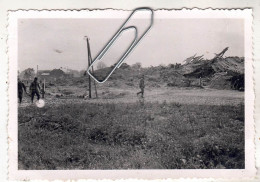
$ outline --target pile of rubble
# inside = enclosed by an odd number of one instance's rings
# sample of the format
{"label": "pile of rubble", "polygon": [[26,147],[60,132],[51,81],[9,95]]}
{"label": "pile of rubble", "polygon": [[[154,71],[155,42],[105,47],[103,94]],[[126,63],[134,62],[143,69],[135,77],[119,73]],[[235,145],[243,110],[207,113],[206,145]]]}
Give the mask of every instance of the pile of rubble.
{"label": "pile of rubble", "polygon": [[188,78],[198,78],[207,80],[206,86],[213,88],[222,89],[229,89],[244,90],[244,57],[222,57],[229,48],[226,48],[218,54],[211,60],[207,60],[203,59],[203,55],[199,56],[194,55],[194,56],[187,58],[181,68],[181,71],[184,76]]}

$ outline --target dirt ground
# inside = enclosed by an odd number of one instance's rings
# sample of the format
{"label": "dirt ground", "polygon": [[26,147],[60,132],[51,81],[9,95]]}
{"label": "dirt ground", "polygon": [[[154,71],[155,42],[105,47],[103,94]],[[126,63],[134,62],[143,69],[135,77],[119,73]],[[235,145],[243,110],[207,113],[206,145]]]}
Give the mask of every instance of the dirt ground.
{"label": "dirt ground", "polygon": [[[165,87],[163,88],[145,88],[144,99],[143,101],[148,102],[156,102],[160,103],[165,102],[173,102],[183,104],[206,105],[236,105],[240,104],[244,102],[244,92],[240,92],[235,90],[222,90],[212,89],[190,88],[183,88]],[[59,87],[60,92],[56,92],[51,89],[47,89],[44,100],[46,105],[57,105],[63,103],[80,103],[84,102],[95,103],[132,103],[142,101],[141,97],[135,94],[140,90],[136,88],[103,88],[98,90],[98,97],[97,99],[95,93],[96,92],[92,91],[92,99],[89,99],[87,93],[84,88],[79,88],[71,87],[65,86],[67,87]],[[32,105],[30,99],[29,95],[24,95],[23,103],[18,106],[21,107],[26,107]],[[64,89],[71,94],[61,94]],[[85,98],[82,98],[84,94],[85,94]],[[35,99],[36,102],[36,96]]]}

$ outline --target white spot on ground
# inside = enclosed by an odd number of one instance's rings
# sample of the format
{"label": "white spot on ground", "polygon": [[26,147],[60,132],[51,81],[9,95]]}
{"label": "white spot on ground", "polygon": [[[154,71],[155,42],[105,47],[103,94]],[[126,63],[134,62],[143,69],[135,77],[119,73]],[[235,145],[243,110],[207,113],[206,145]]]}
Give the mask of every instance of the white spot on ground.
{"label": "white spot on ground", "polygon": [[42,99],[41,99],[37,101],[36,102],[36,106],[40,108],[44,107],[45,103],[46,102]]}

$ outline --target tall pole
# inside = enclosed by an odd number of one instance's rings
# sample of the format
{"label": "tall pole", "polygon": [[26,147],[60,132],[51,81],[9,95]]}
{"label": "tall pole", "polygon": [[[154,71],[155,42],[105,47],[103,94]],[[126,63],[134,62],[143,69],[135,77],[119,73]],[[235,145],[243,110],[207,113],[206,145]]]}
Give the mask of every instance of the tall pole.
{"label": "tall pole", "polygon": [[[90,47],[89,40],[88,42],[88,54],[90,62],[91,63],[92,63],[92,59]],[[98,98],[97,90],[96,83],[94,80],[94,84],[95,90],[96,98]],[[92,65],[92,72],[94,75],[94,69]]]}
{"label": "tall pole", "polygon": [[[91,63],[90,54],[89,41],[87,37],[87,42],[88,56],[88,67],[90,67]],[[91,98],[91,78],[89,74],[89,98]]]}
{"label": "tall pole", "polygon": [[[97,94],[97,87],[96,87],[96,82],[94,81],[94,86],[95,86],[95,94],[96,94],[96,98],[98,98],[98,94]],[[94,73],[94,70],[92,65],[92,73]],[[92,60],[92,59],[91,59]],[[91,62],[92,62],[92,61]]]}
{"label": "tall pole", "polygon": [[37,64],[37,70],[36,75],[38,78],[38,66]]}

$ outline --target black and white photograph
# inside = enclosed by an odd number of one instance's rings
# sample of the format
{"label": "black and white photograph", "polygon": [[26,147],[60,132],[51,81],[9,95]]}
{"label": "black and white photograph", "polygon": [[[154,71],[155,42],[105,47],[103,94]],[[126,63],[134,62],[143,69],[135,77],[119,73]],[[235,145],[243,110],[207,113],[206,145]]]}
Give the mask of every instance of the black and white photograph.
{"label": "black and white photograph", "polygon": [[31,18],[24,17],[17,19],[17,66],[16,89],[18,93],[14,102],[17,114],[17,171],[36,170],[144,170],[226,169],[246,169],[246,127],[247,93],[250,101],[251,90],[247,91],[248,66],[252,64],[246,55],[247,38],[245,19],[225,16],[207,17],[200,12],[198,17],[166,17],[171,11],[156,10],[151,12],[141,8],[133,11],[103,10],[87,12],[91,15],[86,18],[35,17]]}

